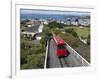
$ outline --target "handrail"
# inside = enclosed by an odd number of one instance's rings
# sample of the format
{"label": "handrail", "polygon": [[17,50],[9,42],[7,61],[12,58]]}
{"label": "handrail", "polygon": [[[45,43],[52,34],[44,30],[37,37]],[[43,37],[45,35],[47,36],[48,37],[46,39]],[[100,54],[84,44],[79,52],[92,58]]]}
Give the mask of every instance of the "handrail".
{"label": "handrail", "polygon": [[44,69],[46,69],[46,68],[47,64],[46,66],[47,61],[48,49],[49,42],[47,41],[46,51],[45,58]]}
{"label": "handrail", "polygon": [[86,60],[80,55],[78,54],[80,53],[78,53],[71,47],[66,43],[67,48],[70,53],[72,53],[75,57],[79,59],[80,57],[80,60],[83,66],[90,66],[90,65],[87,60]]}

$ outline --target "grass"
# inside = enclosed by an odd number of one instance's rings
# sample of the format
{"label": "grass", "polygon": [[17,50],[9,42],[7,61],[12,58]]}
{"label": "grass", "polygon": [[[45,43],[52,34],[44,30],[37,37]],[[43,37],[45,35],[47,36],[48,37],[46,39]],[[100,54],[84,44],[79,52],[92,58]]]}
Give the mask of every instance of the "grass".
{"label": "grass", "polygon": [[88,45],[83,44],[82,42],[81,42],[76,43],[80,46],[76,47],[73,48],[84,58],[90,63],[91,62],[90,57],[90,46]]}
{"label": "grass", "polygon": [[71,26],[68,26],[70,27],[65,27],[65,29],[73,28],[76,33],[77,33],[79,37],[82,37],[87,38],[90,33],[90,28],[88,27],[84,27],[82,28],[74,26],[75,27]]}

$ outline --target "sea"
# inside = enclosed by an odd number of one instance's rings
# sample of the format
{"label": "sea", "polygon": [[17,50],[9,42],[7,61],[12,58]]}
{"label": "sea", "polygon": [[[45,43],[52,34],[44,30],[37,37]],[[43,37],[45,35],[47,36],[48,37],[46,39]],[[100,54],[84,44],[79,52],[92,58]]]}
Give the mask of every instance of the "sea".
{"label": "sea", "polygon": [[[25,20],[25,19],[49,19],[49,20],[62,20],[63,21],[66,20],[67,18],[70,18],[73,19],[73,20],[77,18],[80,18],[81,16],[75,16],[75,15],[48,15],[47,14],[45,15],[45,14],[20,14],[20,18],[21,20]],[[83,16],[82,16],[83,17]],[[85,17],[85,16],[84,17]]]}

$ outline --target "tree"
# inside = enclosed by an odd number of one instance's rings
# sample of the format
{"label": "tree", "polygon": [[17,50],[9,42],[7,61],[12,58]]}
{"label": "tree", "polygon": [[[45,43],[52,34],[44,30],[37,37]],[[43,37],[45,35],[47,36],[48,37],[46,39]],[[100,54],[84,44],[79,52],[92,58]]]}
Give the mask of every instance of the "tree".
{"label": "tree", "polygon": [[63,28],[64,24],[58,23],[55,21],[51,22],[48,24],[49,29],[50,28]]}
{"label": "tree", "polygon": [[56,21],[52,21],[54,22],[50,22],[48,25],[49,28],[56,28],[57,24]]}
{"label": "tree", "polygon": [[65,29],[65,32],[72,34],[74,37],[78,37],[77,33],[75,32],[73,28],[68,28],[70,29]]}
{"label": "tree", "polygon": [[24,49],[25,47],[25,46],[24,42],[21,42],[21,49]]}

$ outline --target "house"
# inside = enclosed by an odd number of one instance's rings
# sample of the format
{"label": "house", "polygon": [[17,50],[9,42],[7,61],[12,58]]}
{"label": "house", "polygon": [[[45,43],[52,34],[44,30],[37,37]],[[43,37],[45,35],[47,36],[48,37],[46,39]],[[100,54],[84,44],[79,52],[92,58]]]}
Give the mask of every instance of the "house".
{"label": "house", "polygon": [[66,23],[67,25],[71,25],[71,18],[67,18],[67,22]]}
{"label": "house", "polygon": [[25,32],[21,32],[21,35],[24,37],[34,37],[35,33],[26,31]]}
{"label": "house", "polygon": [[38,27],[38,31],[39,33],[43,31],[43,26],[44,28],[43,24],[40,24],[39,29]]}
{"label": "house", "polygon": [[38,33],[37,32],[34,36],[36,40],[41,40],[42,38],[42,32]]}

